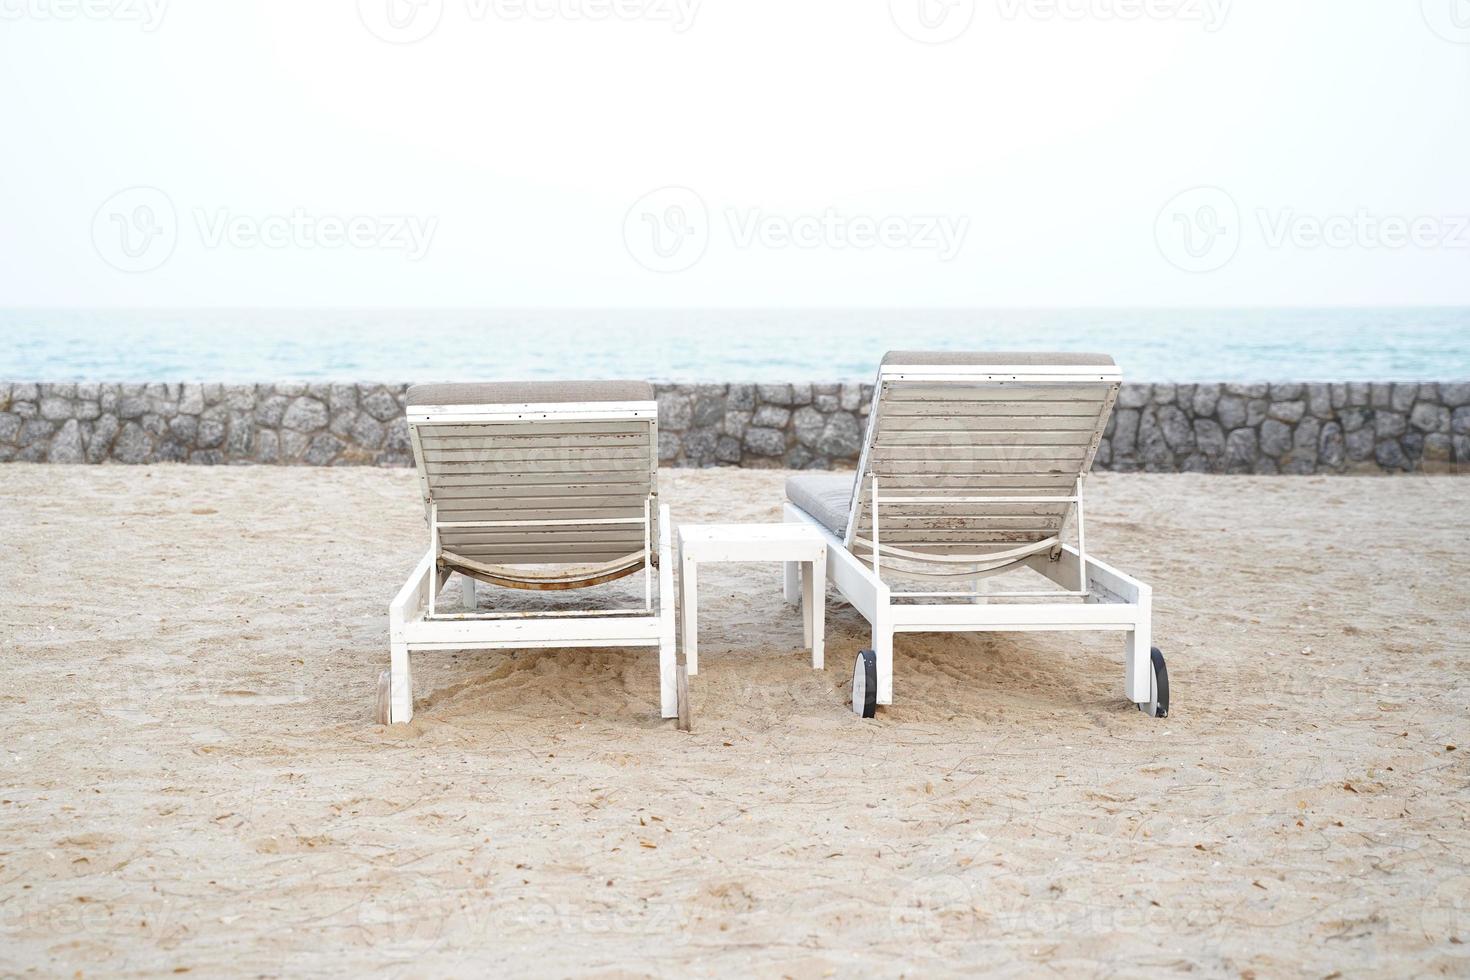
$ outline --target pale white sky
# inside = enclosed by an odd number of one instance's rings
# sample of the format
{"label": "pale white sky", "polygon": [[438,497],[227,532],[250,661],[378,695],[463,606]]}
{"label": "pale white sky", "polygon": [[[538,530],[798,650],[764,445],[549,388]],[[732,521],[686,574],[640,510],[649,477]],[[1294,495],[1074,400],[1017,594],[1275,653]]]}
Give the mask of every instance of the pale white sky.
{"label": "pale white sky", "polygon": [[0,0],[0,153],[0,306],[648,307],[827,306],[883,307],[1470,304],[1470,0],[554,0]]}

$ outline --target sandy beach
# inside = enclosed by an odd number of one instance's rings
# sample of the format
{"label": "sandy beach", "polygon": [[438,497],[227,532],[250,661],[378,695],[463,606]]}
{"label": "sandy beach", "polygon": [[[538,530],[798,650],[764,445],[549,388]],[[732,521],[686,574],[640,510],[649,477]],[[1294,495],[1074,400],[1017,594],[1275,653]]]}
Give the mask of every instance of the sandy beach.
{"label": "sandy beach", "polygon": [[[1156,640],[1170,658],[1174,714],[1150,721],[1122,698],[1122,641],[1103,634],[901,635],[896,648],[895,704],[864,723],[846,705],[853,652],[868,641],[865,621],[828,593],[827,670],[812,672],[776,565],[715,565],[701,571],[701,672],[692,685],[696,730],[685,736],[657,717],[656,652],[644,649],[417,656],[414,723],[390,729],[372,724],[374,681],[388,661],[386,607],[427,544],[413,472],[401,469],[9,466],[0,468],[0,717],[5,718],[0,816],[0,975],[338,976],[386,966],[398,976],[565,975],[1020,975],[1393,976],[1470,973],[1470,746],[1465,745],[1470,673],[1470,483],[1452,478],[1096,476],[1089,486],[1088,544],[1100,557],[1154,584]],[[781,471],[675,470],[659,475],[676,522],[779,520]]]}

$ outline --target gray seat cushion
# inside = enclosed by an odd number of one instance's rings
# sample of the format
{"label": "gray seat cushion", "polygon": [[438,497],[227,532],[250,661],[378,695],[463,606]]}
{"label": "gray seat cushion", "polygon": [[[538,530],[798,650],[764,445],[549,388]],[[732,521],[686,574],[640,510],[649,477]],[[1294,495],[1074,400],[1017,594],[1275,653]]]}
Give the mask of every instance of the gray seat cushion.
{"label": "gray seat cushion", "polygon": [[964,365],[1067,366],[1114,366],[1113,357],[1103,354],[1068,352],[974,352],[958,351],[944,352],[890,351],[883,358],[882,364],[923,365]]}
{"label": "gray seat cushion", "polygon": [[855,477],[851,475],[811,474],[802,474],[789,477],[786,483],[786,495],[789,501],[810,515],[835,534],[840,536],[844,534],[848,519],[852,493]]}
{"label": "gray seat cushion", "polygon": [[653,387],[645,381],[546,381],[542,382],[506,382],[421,384],[410,387],[407,394],[407,404],[415,406],[454,405],[487,405],[543,403],[655,401]]}

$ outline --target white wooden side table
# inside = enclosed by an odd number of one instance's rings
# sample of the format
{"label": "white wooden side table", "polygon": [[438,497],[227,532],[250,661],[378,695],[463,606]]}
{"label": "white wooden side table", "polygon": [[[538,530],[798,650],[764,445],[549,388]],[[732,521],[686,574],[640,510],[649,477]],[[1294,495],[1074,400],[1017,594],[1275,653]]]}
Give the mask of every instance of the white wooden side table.
{"label": "white wooden side table", "polygon": [[697,640],[697,566],[702,563],[721,562],[786,562],[785,595],[788,602],[796,602],[795,569],[800,566],[804,638],[811,651],[813,669],[822,669],[824,662],[823,644],[825,611],[826,542],[818,531],[804,524],[777,523],[773,524],[747,524],[681,525],[678,532],[681,576],[680,606],[683,618],[683,644],[688,675],[696,675],[698,667]]}

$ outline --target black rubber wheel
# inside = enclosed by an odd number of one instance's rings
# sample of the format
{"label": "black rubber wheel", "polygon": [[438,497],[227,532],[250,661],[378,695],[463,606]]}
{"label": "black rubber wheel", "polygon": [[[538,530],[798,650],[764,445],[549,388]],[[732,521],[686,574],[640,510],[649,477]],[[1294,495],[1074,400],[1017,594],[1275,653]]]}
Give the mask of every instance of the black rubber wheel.
{"label": "black rubber wheel", "polygon": [[1152,717],[1159,718],[1168,718],[1170,701],[1169,682],[1165,659],[1159,648],[1153,647],[1150,652],[1151,672],[1151,701],[1138,704],[1139,710]]}
{"label": "black rubber wheel", "polygon": [[877,686],[876,655],[872,649],[864,649],[858,653],[854,666],[852,690],[852,710],[862,718],[874,718],[876,713],[876,690]]}

